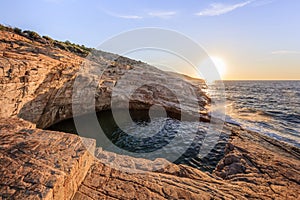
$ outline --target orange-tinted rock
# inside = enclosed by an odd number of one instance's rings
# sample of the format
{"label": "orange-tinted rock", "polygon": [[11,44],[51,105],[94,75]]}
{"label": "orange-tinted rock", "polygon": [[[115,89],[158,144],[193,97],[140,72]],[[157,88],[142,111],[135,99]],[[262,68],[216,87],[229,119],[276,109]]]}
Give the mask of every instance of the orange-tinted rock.
{"label": "orange-tinted rock", "polygon": [[[0,199],[86,199],[90,200],[101,199],[299,199],[300,191],[300,150],[255,133],[244,130],[232,125],[226,124],[226,128],[230,129],[232,133],[223,158],[219,163],[212,174],[184,165],[176,165],[162,159],[152,161],[120,155],[96,149],[95,154],[100,160],[93,158],[88,152],[94,152],[95,142],[91,140],[84,140],[86,144],[82,143],[82,138],[65,133],[41,130],[34,127],[46,127],[58,121],[72,117],[72,88],[75,77],[92,82],[95,77],[76,74],[84,59],[76,55],[37,41],[32,41],[13,33],[0,31],[0,104],[0,174]],[[200,108],[201,117],[203,121],[208,121],[206,106],[210,101],[202,91],[203,81],[179,75],[163,72],[146,64],[121,57],[115,61],[111,61],[112,54],[106,53],[95,63],[96,68],[107,65],[108,67],[99,83],[96,95],[96,110],[109,109],[111,89],[119,85],[118,79],[130,70],[130,78],[125,80],[118,90],[120,99],[131,100],[134,109],[144,109],[146,104],[160,103],[177,115],[178,109],[176,98],[168,91],[158,91],[153,87],[141,87],[136,94],[129,96],[127,87],[138,84],[140,80],[154,80],[162,82],[167,82],[184,97],[189,98],[187,91],[182,89],[187,87],[191,89],[198,88],[196,99]],[[195,110],[190,101],[186,101],[185,110],[192,114]],[[118,168],[102,164],[114,160]],[[28,120],[22,120],[17,117]]]}
{"label": "orange-tinted rock", "polygon": [[93,161],[93,157],[86,148],[87,146],[92,152],[95,147],[95,141],[87,139],[84,146],[82,141],[78,136],[57,132],[46,131],[34,128],[32,124],[19,119],[10,118],[6,119],[1,118],[0,121],[0,186],[0,198],[7,199],[70,199],[76,192],[79,185],[84,178]]}
{"label": "orange-tinted rock", "polygon": [[[28,39],[9,32],[0,31],[0,52],[4,52],[0,57],[0,67],[2,67],[0,79],[0,102],[6,106],[0,107],[0,117],[10,117],[17,116],[33,123],[37,125],[37,127],[44,128],[63,120],[73,117],[72,107],[72,103],[82,105],[79,109],[83,114],[91,112],[95,110],[99,111],[110,108],[113,99],[117,108],[123,108],[130,102],[130,109],[145,109],[154,104],[159,104],[175,115],[185,112],[190,116],[201,111],[201,119],[208,121],[206,106],[209,104],[209,99],[201,90],[204,84],[203,80],[188,78],[184,76],[176,76],[173,74],[164,72],[150,65],[112,54],[99,51],[91,55],[85,59],[76,55],[37,41],[29,41]],[[151,87],[151,84],[144,86],[143,85],[134,93],[129,92],[142,82],[142,80],[147,81],[158,85]],[[81,94],[72,99],[75,78],[80,83],[77,87]],[[91,95],[95,95],[95,106],[85,105]],[[112,91],[114,87],[114,94],[117,98],[112,99]],[[17,48],[7,44],[19,44]],[[195,97],[191,98],[191,93],[195,93]],[[175,96],[172,91],[177,91]],[[180,99],[183,103],[179,104]]]}
{"label": "orange-tinted rock", "polygon": [[[239,135],[232,136],[231,142],[227,150],[228,152],[215,170],[213,174],[205,173],[191,167],[183,165],[175,165],[166,161],[162,162],[152,161],[114,154],[97,149],[97,154],[100,160],[95,162],[79,189],[74,198],[75,200],[86,199],[112,199],[116,198],[127,199],[298,199],[300,194],[300,187],[299,183],[300,171],[300,163],[297,151],[289,153],[293,149],[287,146],[281,148],[273,145],[274,141],[255,133],[239,130]],[[127,169],[120,170],[103,165],[112,159],[118,166],[127,167]],[[137,167],[137,163],[143,166],[149,166],[142,169]],[[154,171],[157,166],[159,171]],[[164,164],[165,168],[159,168]],[[229,129],[232,125],[227,125]]]}

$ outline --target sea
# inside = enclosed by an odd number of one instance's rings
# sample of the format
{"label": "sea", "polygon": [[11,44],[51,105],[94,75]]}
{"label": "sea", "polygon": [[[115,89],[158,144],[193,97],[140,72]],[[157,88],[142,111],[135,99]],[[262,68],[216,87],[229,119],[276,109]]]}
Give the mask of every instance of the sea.
{"label": "sea", "polygon": [[255,131],[300,148],[300,81],[224,81],[226,101],[226,121],[240,124],[244,128]]}

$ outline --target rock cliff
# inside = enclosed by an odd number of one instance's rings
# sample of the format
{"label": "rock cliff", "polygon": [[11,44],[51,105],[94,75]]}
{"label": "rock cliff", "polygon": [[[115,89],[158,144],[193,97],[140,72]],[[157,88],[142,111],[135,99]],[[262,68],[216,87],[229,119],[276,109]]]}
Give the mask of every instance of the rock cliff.
{"label": "rock cliff", "polygon": [[[98,51],[100,55],[95,59],[89,59],[93,66],[90,70],[102,69],[100,82],[98,76],[93,76],[90,71],[80,70],[84,64],[84,58],[77,54],[39,40],[29,38],[10,31],[0,31],[0,109],[0,199],[190,199],[299,199],[300,192],[300,150],[256,133],[245,130],[236,125],[226,124],[224,128],[229,131],[230,137],[226,145],[224,156],[211,174],[185,165],[176,165],[161,159],[153,161],[116,154],[95,147],[95,140],[82,138],[71,134],[41,129],[73,116],[72,105],[73,85],[77,78],[89,81],[95,94],[95,108],[85,107],[82,112],[87,113],[93,109],[97,111],[110,109],[112,99],[117,101],[117,105],[121,108],[129,101],[131,109],[147,109],[150,105],[161,104],[174,118],[183,112],[192,116],[197,113],[202,121],[209,121],[208,109],[210,100],[202,90],[203,81],[163,72],[149,65],[112,54]],[[151,83],[168,83],[168,89],[153,87],[140,87],[132,96],[127,93],[142,81],[147,79]],[[120,166],[130,168],[130,171],[121,171],[104,164],[112,160]],[[78,94],[82,104],[87,96],[84,92]],[[195,99],[189,99],[191,89],[196,92]],[[167,167],[156,170],[152,167],[162,164]],[[117,99],[112,94],[113,88],[117,91]],[[179,99],[183,99],[185,103],[179,106]],[[172,91],[179,90],[181,94],[175,95]],[[95,158],[90,152],[95,153]],[[122,78],[126,74],[126,79]]]}
{"label": "rock cliff", "polygon": [[[190,114],[201,112],[202,118],[208,120],[206,106],[209,102],[209,98],[200,90],[204,84],[200,81],[192,84],[177,77],[170,75],[144,63],[139,62],[109,53],[98,51],[86,59],[69,52],[26,38],[14,33],[2,31],[0,35],[0,49],[1,53],[0,62],[0,80],[1,94],[0,101],[7,106],[0,108],[0,117],[8,117],[17,116],[33,123],[38,127],[43,128],[73,116],[72,110],[72,99],[74,80],[77,77],[78,85],[78,91],[85,91],[75,96],[81,101],[73,104],[83,104],[87,101],[88,93],[91,91],[96,98],[95,107],[88,107],[81,114],[88,113],[95,109],[98,111],[103,110],[110,109],[111,101],[116,99],[115,104],[122,108],[124,104],[130,101],[130,109],[144,109],[150,106],[158,103],[162,105],[174,115],[184,111]],[[190,96],[192,89],[197,91],[195,99],[191,100]],[[130,91],[134,91],[137,84],[140,85],[139,91],[131,95]],[[92,67],[86,69],[84,64],[88,61],[92,63]],[[117,98],[111,98],[113,86],[115,89],[114,93]],[[148,83],[147,87],[139,83],[143,80]],[[181,91],[176,95],[172,94],[172,90]],[[155,87],[150,84],[158,84],[159,88]],[[182,100],[183,104],[179,104],[178,100]],[[167,91],[162,85],[168,86]],[[79,107],[82,108],[87,106],[85,104]],[[118,80],[118,87],[114,86]],[[192,103],[197,101],[197,105]]]}

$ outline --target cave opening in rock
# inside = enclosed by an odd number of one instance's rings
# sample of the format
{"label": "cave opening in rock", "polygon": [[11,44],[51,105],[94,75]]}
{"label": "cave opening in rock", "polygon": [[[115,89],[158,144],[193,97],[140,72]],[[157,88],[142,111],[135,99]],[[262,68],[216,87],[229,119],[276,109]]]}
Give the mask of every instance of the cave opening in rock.
{"label": "cave opening in rock", "polygon": [[[85,133],[84,137],[94,138],[97,142],[97,146],[111,152],[120,153],[115,151],[115,146],[124,150],[137,153],[136,157],[142,157],[138,153],[143,153],[154,152],[168,144],[176,137],[183,137],[183,141],[190,140],[189,133],[190,129],[194,128],[194,123],[200,123],[198,122],[183,122],[178,119],[178,116],[171,113],[160,113],[155,111],[151,113],[151,110],[147,109],[141,110],[129,110],[130,117],[125,115],[126,111],[124,110],[116,110],[118,111],[107,110],[96,113],[97,120],[103,132],[110,142],[103,143],[101,137],[96,133],[98,129],[90,125],[91,120],[96,116],[92,114],[88,114],[78,117],[75,121],[80,120],[81,122],[81,128]],[[221,134],[218,142],[209,154],[202,158],[198,158],[199,150],[206,135],[208,123],[200,122],[204,127],[199,129],[195,138],[190,141],[190,146],[183,151],[182,149],[181,145],[175,145],[164,155],[168,160],[168,155],[182,150],[182,155],[173,163],[178,164],[185,164],[205,171],[212,172],[218,163],[224,156],[224,151],[228,138],[228,134]],[[78,134],[73,117],[54,124],[46,129],[51,130],[65,132],[74,134]],[[122,120],[120,129],[120,122],[115,122],[115,115],[119,116]],[[162,157],[158,153],[153,159]],[[179,129],[180,126],[184,126],[184,129]]]}

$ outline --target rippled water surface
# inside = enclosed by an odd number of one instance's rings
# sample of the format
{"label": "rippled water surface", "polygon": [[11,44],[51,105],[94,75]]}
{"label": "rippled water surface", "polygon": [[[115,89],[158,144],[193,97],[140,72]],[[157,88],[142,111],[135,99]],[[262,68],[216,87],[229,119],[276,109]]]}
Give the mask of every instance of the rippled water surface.
{"label": "rippled water surface", "polygon": [[[132,118],[128,119],[121,117],[122,122],[116,123],[111,111],[110,110],[97,113],[97,119],[102,131],[91,125],[92,115],[80,116],[81,126],[79,135],[86,137],[97,139],[97,146],[111,152],[154,160],[157,158],[164,158],[178,164],[185,164],[207,171],[212,171],[223,156],[225,147],[229,137],[229,133],[224,130],[220,130],[217,128],[212,128],[209,123],[186,121],[181,121],[167,117],[157,117],[149,118],[148,112],[142,111],[134,111],[131,116]],[[78,127],[75,127],[73,119],[67,119],[48,128],[51,130],[55,130],[73,133],[78,133]],[[203,156],[199,154],[205,138],[206,144],[213,144],[209,152]],[[209,130],[217,134],[216,138],[212,137],[208,137],[208,134],[213,135]],[[118,111],[115,115],[123,116],[123,111]]]}
{"label": "rippled water surface", "polygon": [[[133,156],[145,158],[154,160],[154,159],[163,157],[173,162],[185,164],[207,171],[212,171],[220,160],[224,155],[224,150],[230,134],[224,130],[217,129],[212,131],[221,133],[215,141],[210,152],[203,157],[199,156],[200,150],[207,138],[210,128],[210,123],[198,122],[183,122],[166,116],[149,118],[149,113],[144,111],[132,111],[127,119],[122,110],[113,113],[121,119],[121,129],[120,124],[116,123],[111,110],[97,113],[97,116],[87,115],[80,117],[82,136],[97,139],[97,145],[108,151],[124,154],[124,151],[134,153]],[[225,92],[221,95],[226,97],[226,120],[232,123],[236,123],[249,129],[254,130],[290,144],[300,147],[300,81],[225,81]],[[54,125],[48,129],[74,133],[78,133],[72,118]],[[213,101],[219,97],[221,93],[212,87],[207,91],[213,96]],[[98,129],[91,125],[92,117],[96,119],[102,129],[101,134]],[[179,155],[175,159],[171,159],[173,155]],[[148,153],[152,157],[147,157]]]}
{"label": "rippled water surface", "polygon": [[227,119],[229,121],[233,120],[248,128],[249,129],[261,132],[279,140],[287,142],[295,146],[300,147],[300,81],[225,81],[224,83],[226,91],[226,111],[229,116]]}

